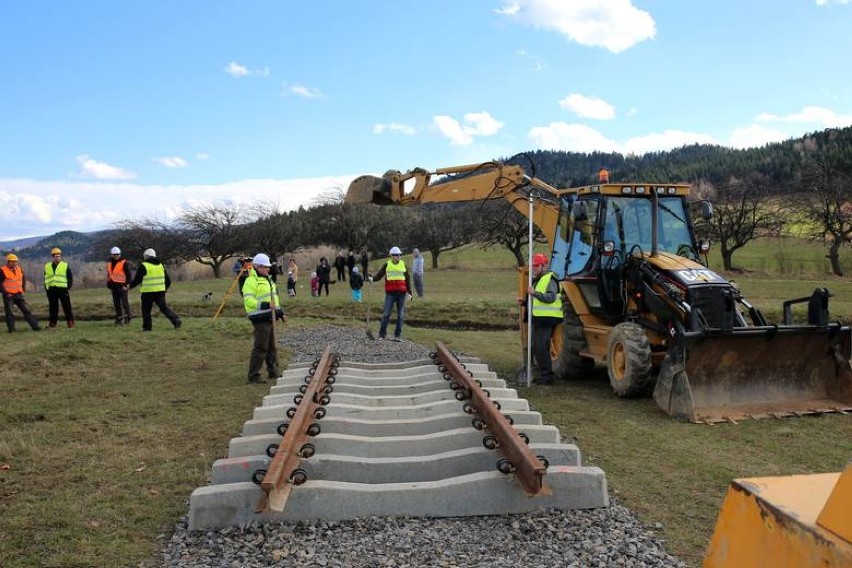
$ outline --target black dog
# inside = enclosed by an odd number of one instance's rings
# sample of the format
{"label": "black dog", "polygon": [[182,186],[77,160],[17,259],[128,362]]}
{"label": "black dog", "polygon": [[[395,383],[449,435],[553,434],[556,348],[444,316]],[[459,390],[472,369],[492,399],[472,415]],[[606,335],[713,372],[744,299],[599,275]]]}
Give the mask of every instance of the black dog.
{"label": "black dog", "polygon": [[213,293],[212,291],[206,293],[201,296],[201,301],[204,302],[210,302],[212,301]]}

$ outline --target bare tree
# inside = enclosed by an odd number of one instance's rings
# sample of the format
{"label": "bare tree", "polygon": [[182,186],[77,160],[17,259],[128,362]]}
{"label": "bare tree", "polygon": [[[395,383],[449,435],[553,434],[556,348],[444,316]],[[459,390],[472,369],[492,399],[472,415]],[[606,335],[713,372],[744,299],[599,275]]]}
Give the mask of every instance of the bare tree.
{"label": "bare tree", "polygon": [[716,186],[715,191],[713,219],[701,227],[708,237],[719,244],[724,270],[734,270],[732,258],[734,253],[751,241],[759,237],[777,235],[780,230],[779,216],[768,207],[769,183],[765,176],[754,173],[742,179],[732,178],[727,182]]}
{"label": "bare tree", "polygon": [[315,222],[311,225],[315,239],[340,248],[353,251],[366,249],[375,241],[378,236],[392,224],[391,220],[393,209],[385,208],[370,204],[353,204],[345,202],[344,193],[339,187],[324,194],[316,201],[317,205],[311,212]]}
{"label": "bare tree", "polygon": [[262,206],[258,206],[259,218],[247,225],[243,241],[242,248],[251,253],[260,251],[265,252],[275,259],[279,258],[301,246],[309,244],[310,232],[306,229],[309,225],[306,219],[306,212],[302,209],[297,211],[285,212],[269,209],[264,210]]}
{"label": "bare tree", "polygon": [[852,242],[852,181],[849,176],[827,165],[822,159],[808,158],[805,162],[802,172],[802,188],[804,192],[801,210],[807,226],[811,227],[810,236],[828,243],[828,257],[834,275],[843,276],[839,255],[841,247]]}
{"label": "bare tree", "polygon": [[[485,202],[476,208],[476,215],[478,226],[477,238],[481,243],[481,248],[486,249],[492,246],[502,246],[512,253],[519,267],[524,266],[526,262],[525,252],[528,246],[529,238],[529,220],[527,216],[522,214],[506,200]],[[533,226],[533,239],[537,242],[547,242],[538,227]]]}
{"label": "bare tree", "polygon": [[239,254],[243,245],[244,222],[246,218],[243,206],[227,202],[211,205],[207,204],[197,206],[185,212],[178,218],[177,225],[182,231],[184,235],[182,254],[185,259],[192,260],[211,267],[215,278],[220,278],[221,266],[228,260]]}
{"label": "bare tree", "polygon": [[442,252],[455,249],[474,241],[476,234],[475,216],[471,212],[471,208],[466,204],[461,206],[451,205],[424,205],[420,207],[414,224],[408,230],[410,242],[422,250],[431,252],[432,268],[437,270],[439,256]]}
{"label": "bare tree", "polygon": [[182,259],[183,235],[178,227],[165,221],[154,218],[143,218],[138,220],[130,219],[123,220],[114,224],[113,228],[118,239],[103,243],[102,247],[119,245],[122,250],[123,256],[130,259],[141,259],[145,249],[151,248],[155,250],[159,259],[167,263],[174,263]]}

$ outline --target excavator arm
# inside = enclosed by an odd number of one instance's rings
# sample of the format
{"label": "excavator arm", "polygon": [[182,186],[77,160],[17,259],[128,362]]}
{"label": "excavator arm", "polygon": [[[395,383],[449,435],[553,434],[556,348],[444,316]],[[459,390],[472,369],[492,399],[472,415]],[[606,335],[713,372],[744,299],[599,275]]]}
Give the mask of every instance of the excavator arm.
{"label": "excavator arm", "polygon": [[[529,217],[529,198],[534,198],[532,222],[545,234],[551,246],[559,218],[561,196],[570,192],[570,190],[560,190],[535,177],[531,177],[519,166],[488,162],[481,164],[464,165],[437,169],[432,172],[418,167],[405,173],[394,170],[387,171],[382,177],[368,175],[360,176],[351,182],[345,198],[347,203],[371,203],[381,205],[403,205],[481,201],[493,199],[505,199],[525,217]],[[436,176],[452,176],[446,179],[432,180]]]}

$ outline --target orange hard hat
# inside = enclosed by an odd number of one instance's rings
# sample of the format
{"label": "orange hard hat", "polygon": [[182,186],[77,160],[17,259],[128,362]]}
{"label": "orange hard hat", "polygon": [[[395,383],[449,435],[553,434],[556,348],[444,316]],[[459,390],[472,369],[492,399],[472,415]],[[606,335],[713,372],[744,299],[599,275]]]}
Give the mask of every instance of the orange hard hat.
{"label": "orange hard hat", "polygon": [[60,254],[62,254],[62,250],[57,247],[54,247],[51,251],[51,255]]}
{"label": "orange hard hat", "polygon": [[535,253],[532,258],[532,266],[539,266],[548,264],[548,259],[545,255],[540,253]]}

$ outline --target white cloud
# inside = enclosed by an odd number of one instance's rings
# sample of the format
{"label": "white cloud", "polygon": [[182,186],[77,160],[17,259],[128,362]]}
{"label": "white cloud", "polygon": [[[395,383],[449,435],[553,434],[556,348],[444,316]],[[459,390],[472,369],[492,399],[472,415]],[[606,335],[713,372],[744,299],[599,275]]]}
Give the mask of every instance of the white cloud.
{"label": "white cloud", "polygon": [[711,136],[705,134],[671,130],[630,138],[624,143],[609,138],[587,125],[555,122],[546,126],[534,127],[528,132],[528,137],[538,148],[546,150],[557,150],[588,153],[596,151],[603,152],[616,152],[624,154],[642,154],[653,151],[665,151],[691,144],[718,144],[719,142]]}
{"label": "white cloud", "polygon": [[292,93],[305,98],[323,98],[322,94],[319,90],[301,85],[296,84],[288,89]]}
{"label": "white cloud", "polygon": [[582,118],[588,118],[602,120],[608,120],[615,117],[615,109],[612,105],[600,98],[585,96],[577,93],[573,93],[558,102],[560,107],[576,114]]}
{"label": "white cloud", "polygon": [[553,122],[546,126],[533,127],[528,133],[528,137],[538,148],[546,150],[557,150],[579,152],[590,152],[594,151],[609,152],[621,152],[621,147],[617,142],[609,139],[599,132],[585,125],[579,124],[570,124],[562,122]]}
{"label": "white cloud", "polygon": [[268,76],[270,72],[268,67],[252,70],[243,65],[232,61],[224,69],[224,71],[234,77],[260,76],[261,77]]}
{"label": "white cloud", "polygon": [[807,106],[802,108],[799,112],[787,115],[778,115],[771,113],[761,113],[754,119],[760,122],[805,123],[812,123],[827,128],[839,128],[852,125],[852,115],[844,115],[823,107],[813,106]]}
{"label": "white cloud", "polygon": [[744,149],[764,146],[769,143],[783,141],[792,138],[790,134],[778,130],[772,129],[759,125],[751,125],[746,127],[735,129],[731,134],[729,144],[731,147]]}
{"label": "white cloud", "polygon": [[79,181],[46,181],[26,179],[0,179],[0,241],[31,236],[48,235],[65,229],[84,232],[104,229],[124,219],[154,218],[168,220],[173,219],[192,206],[203,203],[216,204],[226,200],[251,206],[277,207],[281,211],[294,210],[301,206],[310,206],[317,197],[331,190],[345,189],[355,175],[286,180],[272,179],[250,179],[215,185],[145,185],[130,183]]}
{"label": "white cloud", "polygon": [[491,136],[495,134],[503,127],[504,123],[496,120],[486,111],[478,113],[466,113],[463,118],[463,123],[452,117],[444,115],[433,116],[433,121],[442,135],[450,139],[452,145],[467,146],[473,143],[475,136]]}
{"label": "white cloud", "polygon": [[189,163],[184,159],[180,157],[155,157],[153,160],[164,167],[169,168],[184,168],[189,167]]}
{"label": "white cloud", "polygon": [[86,155],[80,155],[75,158],[80,166],[79,177],[92,178],[100,180],[129,180],[138,177],[135,173],[116,166],[113,166],[106,163],[97,161]]}
{"label": "white cloud", "polygon": [[375,134],[382,134],[386,132],[397,132],[406,135],[412,135],[416,134],[416,129],[408,124],[391,122],[393,123],[378,123],[374,124],[372,131]]}
{"label": "white cloud", "polygon": [[816,0],[816,5],[819,6],[825,6],[833,3],[842,5],[845,4],[849,4],[851,0]]}
{"label": "white cloud", "polygon": [[495,11],[499,14],[515,20],[522,24],[534,27],[558,32],[569,40],[585,46],[602,47],[614,53],[618,53],[632,47],[642,41],[655,38],[656,32],[656,24],[648,12],[636,8],[630,0],[503,0],[503,7]]}
{"label": "white cloud", "polygon": [[636,154],[640,155],[649,152],[670,150],[688,145],[697,144],[720,144],[721,142],[708,134],[690,132],[678,130],[664,130],[663,132],[644,135],[630,138],[624,144],[622,153],[629,154]]}

